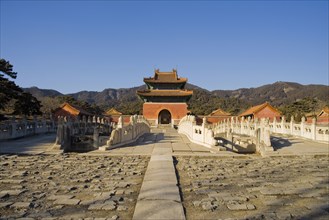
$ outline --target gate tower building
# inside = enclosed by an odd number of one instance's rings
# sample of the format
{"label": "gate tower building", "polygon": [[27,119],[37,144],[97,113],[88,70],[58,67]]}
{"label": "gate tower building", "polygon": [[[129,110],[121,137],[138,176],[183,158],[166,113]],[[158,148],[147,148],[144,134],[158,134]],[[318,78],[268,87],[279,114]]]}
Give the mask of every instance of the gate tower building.
{"label": "gate tower building", "polygon": [[143,114],[146,119],[154,126],[161,124],[170,124],[173,126],[178,124],[180,120],[188,113],[187,106],[187,101],[192,97],[193,91],[184,89],[187,81],[187,78],[178,77],[176,68],[171,72],[160,72],[158,68],[154,73],[154,77],[144,78],[144,81],[147,87],[146,89],[141,91],[137,91],[138,96],[144,101],[143,108]]}

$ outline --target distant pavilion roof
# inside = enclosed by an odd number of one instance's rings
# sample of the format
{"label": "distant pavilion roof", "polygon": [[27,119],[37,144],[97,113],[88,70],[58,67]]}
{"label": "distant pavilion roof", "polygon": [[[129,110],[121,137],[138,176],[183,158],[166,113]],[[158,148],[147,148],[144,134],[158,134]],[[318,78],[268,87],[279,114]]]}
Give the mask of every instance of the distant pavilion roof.
{"label": "distant pavilion roof", "polygon": [[171,72],[160,72],[158,68],[155,72],[154,77],[144,78],[144,82],[147,83],[185,83],[187,82],[187,78],[179,78],[177,74],[177,70],[173,69],[173,71]]}
{"label": "distant pavilion roof", "polygon": [[226,112],[219,108],[218,109],[210,113],[208,116],[230,116],[231,114]]}
{"label": "distant pavilion roof", "polygon": [[248,109],[244,112],[239,115],[241,117],[246,116],[253,115],[257,113],[266,107],[268,107],[279,114],[281,113],[278,110],[272,106],[267,102],[264,103],[260,105],[254,106]]}
{"label": "distant pavilion roof", "polygon": [[77,106],[66,102],[62,104],[59,109],[63,109],[69,112],[74,115],[93,115],[90,113],[78,106]]}
{"label": "distant pavilion roof", "polygon": [[105,115],[122,115],[122,113],[118,111],[114,108],[113,108],[109,109],[109,110],[105,112]]}

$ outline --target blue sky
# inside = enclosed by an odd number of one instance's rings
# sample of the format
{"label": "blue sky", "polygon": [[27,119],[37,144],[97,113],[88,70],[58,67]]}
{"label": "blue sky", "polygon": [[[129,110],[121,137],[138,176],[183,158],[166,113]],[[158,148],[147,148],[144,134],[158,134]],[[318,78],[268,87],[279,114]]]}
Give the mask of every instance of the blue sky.
{"label": "blue sky", "polygon": [[177,67],[179,76],[188,78],[191,83],[210,90],[248,88],[281,81],[291,81],[303,84],[328,84],[328,1],[159,1],[33,1],[1,1],[1,21],[0,56],[11,62],[18,73],[16,83],[22,87],[37,86],[41,88],[55,89],[63,93],[70,93],[83,90],[100,91],[106,88],[126,88],[143,85],[143,77],[153,76],[155,67],[165,72]]}

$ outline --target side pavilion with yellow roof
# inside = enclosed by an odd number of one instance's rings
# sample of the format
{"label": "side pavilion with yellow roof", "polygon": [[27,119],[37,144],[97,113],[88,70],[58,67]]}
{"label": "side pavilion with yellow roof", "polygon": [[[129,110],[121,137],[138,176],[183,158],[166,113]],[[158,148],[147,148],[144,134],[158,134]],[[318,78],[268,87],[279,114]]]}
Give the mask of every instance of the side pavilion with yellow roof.
{"label": "side pavilion with yellow roof", "polygon": [[247,118],[250,117],[251,119],[258,118],[268,118],[272,121],[275,117],[278,121],[279,120],[281,116],[281,112],[272,106],[267,102],[264,103],[260,105],[254,106],[246,110],[246,111],[239,115],[239,117]]}
{"label": "side pavilion with yellow roof", "polygon": [[227,112],[226,112],[220,108],[218,108],[218,109],[210,113],[206,118],[207,118],[207,122],[210,123],[217,123],[223,121],[223,120],[231,117],[231,114]]}
{"label": "side pavilion with yellow roof", "polygon": [[54,117],[57,118],[60,116],[64,117],[68,117],[76,119],[78,118],[82,119],[83,116],[88,117],[88,116],[92,116],[92,114],[78,106],[65,102],[58,108],[54,110]]}

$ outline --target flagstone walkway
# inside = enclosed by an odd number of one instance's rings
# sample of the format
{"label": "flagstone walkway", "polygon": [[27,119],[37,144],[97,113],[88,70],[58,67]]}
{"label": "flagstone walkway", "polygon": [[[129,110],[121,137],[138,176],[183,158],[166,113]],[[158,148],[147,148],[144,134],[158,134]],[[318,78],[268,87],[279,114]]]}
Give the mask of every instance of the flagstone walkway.
{"label": "flagstone walkway", "polygon": [[64,154],[52,148],[55,139],[54,135],[37,136],[11,141],[0,141],[0,219],[12,218],[91,219],[95,218],[114,219],[259,219],[329,219],[329,177],[328,144],[287,137],[271,137],[276,151],[269,153],[266,158],[258,155],[245,155],[211,149],[192,143],[184,135],[178,134],[176,130],[171,128],[158,128],[143,136],[134,144],[107,151],[94,151],[86,153],[72,153]]}
{"label": "flagstone walkway", "polygon": [[[185,219],[183,207],[181,201],[173,160],[172,153],[171,140],[170,143],[166,137],[167,133],[164,134],[165,138],[156,142],[152,154],[150,161],[147,168],[137,202],[133,218],[134,219]],[[176,143],[179,142],[179,136],[169,135],[174,139]]]}

